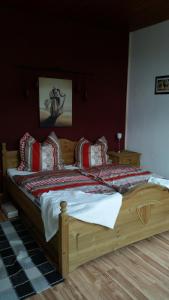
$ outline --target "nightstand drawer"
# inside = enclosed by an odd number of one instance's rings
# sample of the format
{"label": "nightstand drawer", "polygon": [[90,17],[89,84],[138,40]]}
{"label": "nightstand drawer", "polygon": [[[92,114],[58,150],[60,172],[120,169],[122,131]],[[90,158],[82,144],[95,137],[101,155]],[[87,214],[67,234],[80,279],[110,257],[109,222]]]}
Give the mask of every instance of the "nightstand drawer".
{"label": "nightstand drawer", "polygon": [[108,152],[110,159],[111,159],[113,163],[129,165],[136,166],[140,166],[140,153],[135,152],[131,151],[123,151],[119,153],[119,152],[110,151]]}
{"label": "nightstand drawer", "polygon": [[135,165],[139,165],[139,162],[137,158],[129,157],[124,157],[120,159],[119,162],[120,164]]}

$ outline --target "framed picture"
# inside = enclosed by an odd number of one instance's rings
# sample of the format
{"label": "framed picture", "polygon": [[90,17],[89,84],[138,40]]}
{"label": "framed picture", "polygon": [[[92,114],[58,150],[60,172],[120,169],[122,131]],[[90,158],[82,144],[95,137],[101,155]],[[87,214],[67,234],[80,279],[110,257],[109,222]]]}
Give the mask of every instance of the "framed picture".
{"label": "framed picture", "polygon": [[62,79],[43,77],[39,77],[39,105],[40,123],[40,127],[67,127],[72,126],[72,80]]}
{"label": "framed picture", "polygon": [[169,75],[165,75],[167,76],[159,76],[155,77],[155,94],[168,94],[169,92]]}

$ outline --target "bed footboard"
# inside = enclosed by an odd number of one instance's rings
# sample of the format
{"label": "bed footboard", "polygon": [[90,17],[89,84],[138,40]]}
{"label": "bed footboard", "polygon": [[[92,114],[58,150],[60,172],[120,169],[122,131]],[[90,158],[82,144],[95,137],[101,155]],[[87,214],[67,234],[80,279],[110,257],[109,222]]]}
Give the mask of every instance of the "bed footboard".
{"label": "bed footboard", "polygon": [[152,184],[147,184],[136,188],[132,191],[128,192],[123,198],[123,203],[113,230],[102,226],[83,222],[72,218],[69,219],[69,273],[82,264],[117,249],[138,241],[152,236],[161,232],[168,231],[169,229],[169,193],[168,189]]}

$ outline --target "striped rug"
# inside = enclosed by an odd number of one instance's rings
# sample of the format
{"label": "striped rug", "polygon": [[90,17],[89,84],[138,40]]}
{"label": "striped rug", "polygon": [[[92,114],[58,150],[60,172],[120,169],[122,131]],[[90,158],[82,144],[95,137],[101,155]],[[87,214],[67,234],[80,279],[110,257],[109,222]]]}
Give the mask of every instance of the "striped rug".
{"label": "striped rug", "polygon": [[40,293],[54,285],[59,283],[63,281],[63,278],[58,273],[55,268],[47,259],[44,254],[42,250],[32,238],[28,231],[24,227],[22,223],[18,219],[13,221],[8,221],[0,223],[0,299],[11,300],[25,299],[37,293]]}

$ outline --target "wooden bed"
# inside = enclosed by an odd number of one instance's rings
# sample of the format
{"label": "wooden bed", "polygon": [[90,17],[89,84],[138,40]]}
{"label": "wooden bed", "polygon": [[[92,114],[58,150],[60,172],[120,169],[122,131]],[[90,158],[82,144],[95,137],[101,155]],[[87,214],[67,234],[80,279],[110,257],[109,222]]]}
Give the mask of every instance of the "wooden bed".
{"label": "wooden bed", "polygon": [[[44,237],[44,230],[40,210],[24,194],[6,175],[7,168],[18,166],[18,151],[7,151],[5,142],[2,145],[3,172],[4,178],[4,191],[11,195],[14,202],[20,210],[20,214],[25,222],[29,225],[31,230],[47,252],[51,259],[56,263],[61,274],[65,277],[76,268],[84,263],[124,246],[162,232],[169,230],[169,194],[168,189],[152,184],[145,184],[137,187],[124,194],[123,199],[123,203],[120,212],[113,230],[105,227],[80,221],[67,215],[66,210],[66,198],[61,204],[61,212],[59,218],[59,230],[52,240],[46,244]],[[76,143],[65,139],[60,139],[64,161],[68,164],[74,163],[74,150]]]}

